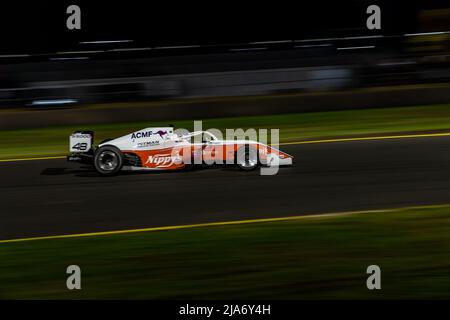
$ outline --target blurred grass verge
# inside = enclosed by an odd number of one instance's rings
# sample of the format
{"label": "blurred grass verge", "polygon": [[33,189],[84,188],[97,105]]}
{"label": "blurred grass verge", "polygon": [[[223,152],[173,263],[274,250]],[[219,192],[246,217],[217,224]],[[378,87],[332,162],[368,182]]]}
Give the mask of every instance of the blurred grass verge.
{"label": "blurred grass verge", "polygon": [[[389,133],[438,131],[443,130],[450,130],[450,104],[444,105],[435,105],[408,107],[358,110],[277,115],[265,116],[237,117],[214,119],[207,119],[203,121],[203,129],[250,128],[280,128],[280,142],[296,141],[325,138],[379,135]],[[91,125],[84,127],[75,127],[71,126],[42,128],[37,129],[0,131],[0,159],[6,159],[45,156],[66,155],[68,148],[68,137],[74,130],[94,130],[97,143],[104,139],[120,136],[146,127],[167,125],[167,122],[156,122],[148,121],[142,122]],[[192,131],[193,121],[172,121],[176,128],[185,128]]]}
{"label": "blurred grass verge", "polygon": [[[374,213],[358,213],[350,215],[321,217],[317,216],[305,219],[235,225],[202,227],[165,231],[11,243],[0,244],[0,299],[125,299],[129,298],[138,299],[450,299],[450,205],[392,210]],[[82,291],[68,291],[65,286],[67,265],[78,264],[82,270]],[[366,287],[366,267],[374,264],[381,266],[381,290],[370,291]]]}

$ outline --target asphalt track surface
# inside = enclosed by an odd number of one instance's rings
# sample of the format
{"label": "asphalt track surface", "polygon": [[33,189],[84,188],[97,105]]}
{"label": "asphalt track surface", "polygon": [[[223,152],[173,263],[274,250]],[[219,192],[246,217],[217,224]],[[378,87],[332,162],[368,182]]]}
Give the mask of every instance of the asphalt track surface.
{"label": "asphalt track surface", "polygon": [[381,209],[409,206],[450,203],[450,137],[428,137],[424,138],[342,142],[281,146],[283,150],[295,156],[295,164],[291,167],[281,168],[276,176],[260,176],[259,171],[244,172],[234,168],[209,168],[186,172],[144,172],[130,173],[108,178],[100,177],[88,167],[59,160],[47,160],[0,163],[0,240],[31,237],[178,225],[277,217],[347,211]]}

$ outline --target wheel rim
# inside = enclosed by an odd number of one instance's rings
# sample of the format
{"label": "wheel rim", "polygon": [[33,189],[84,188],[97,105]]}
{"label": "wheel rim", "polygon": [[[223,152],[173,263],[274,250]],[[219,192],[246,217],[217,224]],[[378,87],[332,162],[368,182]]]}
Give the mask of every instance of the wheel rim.
{"label": "wheel rim", "polygon": [[100,168],[105,171],[111,171],[118,167],[119,160],[117,154],[111,151],[104,151],[99,155],[98,159],[98,163]]}
{"label": "wheel rim", "polygon": [[239,165],[245,168],[251,168],[256,166],[257,165],[257,161],[256,156],[252,153],[246,152],[243,158],[240,162]]}

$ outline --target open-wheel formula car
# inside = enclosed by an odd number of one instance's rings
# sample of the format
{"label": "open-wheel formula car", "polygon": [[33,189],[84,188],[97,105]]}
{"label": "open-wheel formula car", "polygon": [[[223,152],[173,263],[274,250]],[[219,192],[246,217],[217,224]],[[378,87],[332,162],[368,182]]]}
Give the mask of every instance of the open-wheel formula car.
{"label": "open-wheel formula car", "polygon": [[70,137],[70,154],[67,158],[68,161],[93,164],[96,171],[100,174],[106,176],[117,174],[120,170],[174,170],[192,167],[198,165],[236,165],[243,170],[252,170],[261,165],[269,166],[276,165],[291,165],[293,161],[292,156],[277,149],[256,141],[244,140],[218,140],[214,134],[207,131],[200,131],[179,135],[175,133],[173,127],[153,127],[143,129],[115,139],[107,139],[94,148],[94,133],[90,131],[76,131]]}

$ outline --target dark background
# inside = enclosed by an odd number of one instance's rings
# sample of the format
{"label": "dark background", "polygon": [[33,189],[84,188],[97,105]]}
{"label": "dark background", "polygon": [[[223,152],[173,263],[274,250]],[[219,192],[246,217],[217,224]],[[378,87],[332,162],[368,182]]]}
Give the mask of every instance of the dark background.
{"label": "dark background", "polygon": [[[413,1],[396,0],[292,1],[263,2],[259,1],[133,1],[85,1],[63,0],[30,2],[19,0],[0,3],[0,107],[5,108],[27,108],[39,99],[70,99],[81,106],[93,103],[198,97],[274,94],[331,90],[343,90],[379,86],[449,82],[450,71],[450,2],[437,0]],[[72,3],[81,7],[81,30],[67,30],[66,23],[69,16],[65,11]],[[381,30],[368,30],[366,9],[374,3],[381,8]],[[411,104],[403,95],[394,99],[390,97],[388,105]],[[271,70],[269,74],[253,76],[255,70]],[[448,95],[433,94],[432,98],[440,97],[439,102],[446,102]],[[310,105],[326,105],[323,100]],[[230,77],[229,72],[241,72]]]}
{"label": "dark background", "polygon": [[[427,8],[436,8],[448,6],[448,1],[391,1],[348,0],[344,1],[280,1],[272,2],[250,1],[153,1],[149,2],[141,1],[60,1],[21,1],[7,2],[0,5],[0,17],[1,53],[35,53],[74,49],[86,49],[78,42],[93,40],[111,40],[132,39],[135,46],[199,45],[233,43],[246,43],[252,41],[260,41],[331,37],[380,34],[377,30],[372,31],[366,29],[366,8],[371,4],[378,4],[382,10],[382,34],[387,35],[400,34],[417,31],[417,12]],[[81,6],[82,16],[82,30],[67,30],[66,25],[66,9],[71,3]]]}

